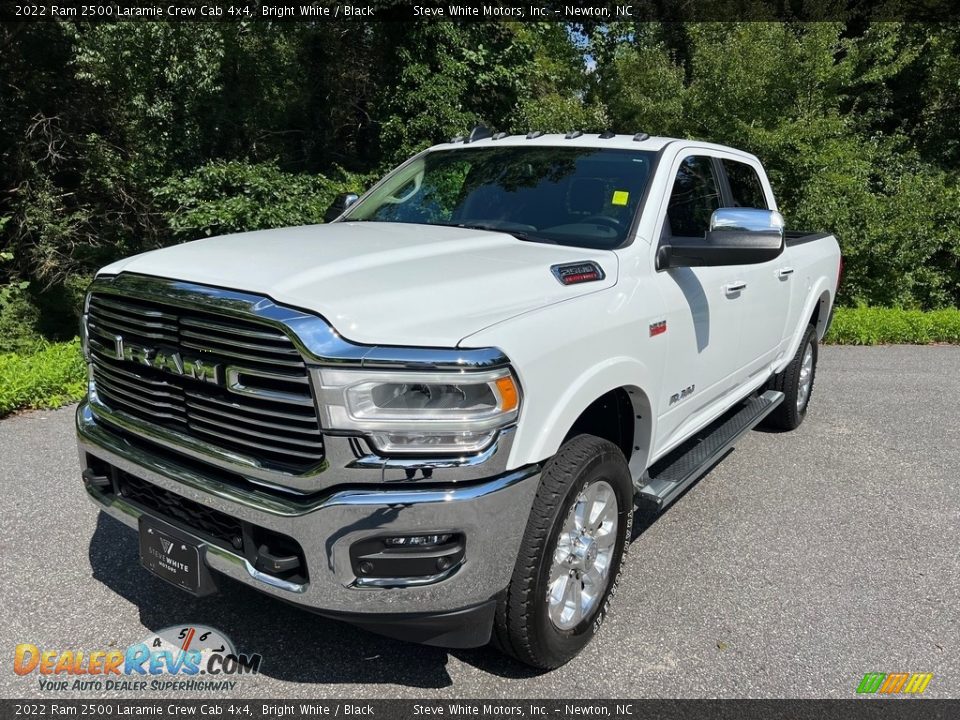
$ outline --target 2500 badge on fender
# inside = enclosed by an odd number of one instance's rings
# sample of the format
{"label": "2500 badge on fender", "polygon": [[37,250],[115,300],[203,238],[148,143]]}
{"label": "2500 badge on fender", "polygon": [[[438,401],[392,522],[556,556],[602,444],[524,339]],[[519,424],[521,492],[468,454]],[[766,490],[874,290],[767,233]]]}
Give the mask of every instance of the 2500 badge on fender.
{"label": "2500 badge on fender", "polygon": [[76,414],[83,480],[92,501],[141,535],[141,558],[149,570],[190,593],[212,593],[221,574],[289,602],[395,637],[449,647],[471,647],[491,642],[530,665],[551,669],[573,658],[594,636],[610,608],[630,542],[634,506],[665,509],[757,423],[788,431],[802,423],[812,396],[819,342],[828,328],[842,264],[834,236],[788,230],[759,159],[732,147],[640,134],[506,135],[475,127],[467,136],[430,148],[402,164],[362,196],[346,193],[330,208],[327,224],[202,239],[123,260],[100,270],[87,295],[83,329],[91,392]]}

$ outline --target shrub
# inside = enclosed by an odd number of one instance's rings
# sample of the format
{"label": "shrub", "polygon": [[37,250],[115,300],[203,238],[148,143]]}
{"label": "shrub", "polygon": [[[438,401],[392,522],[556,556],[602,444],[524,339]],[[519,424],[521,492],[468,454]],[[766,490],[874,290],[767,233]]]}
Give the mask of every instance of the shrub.
{"label": "shrub", "polygon": [[35,349],[40,338],[56,342],[62,342],[76,335],[82,309],[83,298],[92,277],[85,275],[75,275],[68,278],[64,283],[38,289],[37,284],[23,281],[0,284],[0,353],[30,353]]}
{"label": "shrub", "polygon": [[86,391],[86,370],[78,338],[69,342],[39,345],[31,352],[23,354],[12,353],[0,354],[0,417],[19,409],[28,408],[52,408],[80,399]]}
{"label": "shrub", "polygon": [[154,192],[155,198],[163,209],[175,237],[184,241],[206,236],[287,226],[322,223],[324,214],[338,193],[363,190],[352,179],[334,180],[321,175],[285,173],[272,163],[214,162],[202,166],[187,175],[171,178]]}
{"label": "shrub", "polygon": [[28,287],[29,283],[23,281],[0,284],[0,353],[27,351],[36,344],[37,328],[39,313],[29,296]]}
{"label": "shrub", "polygon": [[945,343],[960,344],[960,309],[952,308],[932,311],[908,310],[893,308],[861,307],[850,308],[838,307],[825,342],[837,344],[871,345],[884,344],[916,344]]}

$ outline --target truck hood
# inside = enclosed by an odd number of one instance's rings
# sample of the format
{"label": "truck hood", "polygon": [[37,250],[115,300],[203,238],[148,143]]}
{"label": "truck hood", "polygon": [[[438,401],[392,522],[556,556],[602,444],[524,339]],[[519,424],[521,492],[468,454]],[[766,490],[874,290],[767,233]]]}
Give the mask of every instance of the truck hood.
{"label": "truck hood", "polygon": [[[136,273],[261,294],[277,302],[321,314],[344,337],[362,344],[455,347],[461,339],[490,325],[531,310],[613,286],[617,277],[617,256],[613,252],[522,241],[508,234],[431,225],[361,222],[285,228],[214,237],[140,254],[104,268],[101,274]],[[554,263],[598,262],[607,277],[601,280],[563,287],[550,270]]]}

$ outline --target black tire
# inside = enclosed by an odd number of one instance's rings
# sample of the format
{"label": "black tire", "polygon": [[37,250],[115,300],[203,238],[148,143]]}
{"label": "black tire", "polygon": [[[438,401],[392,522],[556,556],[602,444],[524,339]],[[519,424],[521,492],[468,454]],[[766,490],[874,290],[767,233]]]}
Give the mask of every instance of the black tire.
{"label": "black tire", "polygon": [[[543,669],[556,668],[571,660],[592,638],[603,622],[616,589],[632,528],[633,506],[633,486],[628,465],[620,449],[611,442],[589,435],[579,435],[566,442],[546,465],[533,505],[510,584],[499,600],[495,619],[494,642],[502,650],[529,665]],[[602,479],[612,487],[617,501],[617,535],[606,579],[606,588],[599,600],[579,624],[568,630],[560,630],[550,618],[546,601],[549,575],[560,532],[571,509],[583,489]]]}
{"label": "black tire", "polygon": [[[784,393],[785,397],[778,407],[765,418],[763,425],[769,428],[784,431],[794,430],[801,424],[806,414],[812,394],[815,379],[818,353],[818,338],[814,325],[809,325],[795,355],[788,366],[780,373],[774,375],[769,384],[769,388]],[[800,379],[804,356],[808,347],[811,348],[813,362],[809,380],[810,384],[806,399],[799,408],[797,402],[800,390]]]}

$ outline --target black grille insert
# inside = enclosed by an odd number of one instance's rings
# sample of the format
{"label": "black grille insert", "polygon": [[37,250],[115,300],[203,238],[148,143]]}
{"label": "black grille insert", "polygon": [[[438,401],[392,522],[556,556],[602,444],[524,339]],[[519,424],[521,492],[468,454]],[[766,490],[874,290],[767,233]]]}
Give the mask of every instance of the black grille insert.
{"label": "black grille insert", "polygon": [[[235,517],[165,489],[118,468],[87,453],[87,466],[96,475],[110,478],[110,485],[101,491],[108,495],[118,496],[143,511],[182,529],[210,543],[224,548],[244,557],[254,566],[274,576],[293,583],[305,584],[309,577],[304,553],[298,542],[291,537]],[[285,559],[281,570],[266,560]]]}
{"label": "black grille insert", "polygon": [[219,541],[218,544],[236,550],[241,550],[243,546],[243,529],[240,521],[226,514],[170,492],[164,489],[135,477],[124,471],[118,471],[118,482],[120,495],[142,507],[153,511],[164,518],[173,520],[193,530],[198,531],[204,536]]}
{"label": "black grille insert", "polygon": [[281,329],[256,321],[107,293],[93,293],[89,303],[88,325],[95,387],[99,401],[111,409],[188,435],[225,450],[257,459],[263,465],[299,474],[321,463],[325,457],[322,433],[312,397],[307,369],[294,343]]}

